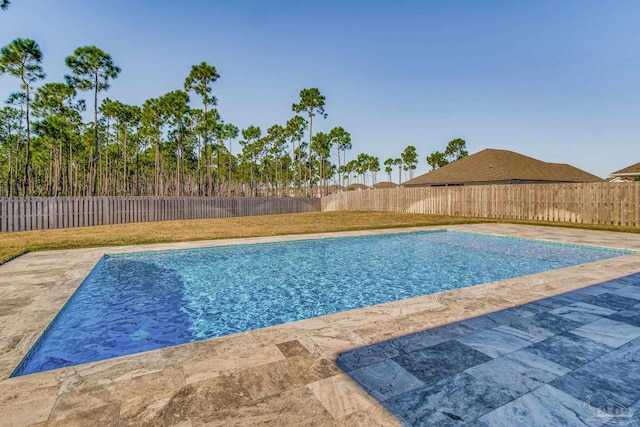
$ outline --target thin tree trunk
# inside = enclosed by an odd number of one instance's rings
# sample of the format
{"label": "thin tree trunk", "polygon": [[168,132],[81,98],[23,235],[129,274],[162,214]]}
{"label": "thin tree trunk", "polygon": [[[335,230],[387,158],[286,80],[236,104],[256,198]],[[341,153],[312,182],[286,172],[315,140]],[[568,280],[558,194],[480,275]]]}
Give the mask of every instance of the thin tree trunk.
{"label": "thin tree trunk", "polygon": [[206,196],[209,196],[209,179],[210,181],[209,172],[209,167],[210,163],[207,145],[205,144],[203,148],[204,148],[204,152],[203,157],[205,159],[204,176],[204,193],[202,193]]}
{"label": "thin tree trunk", "polygon": [[209,171],[209,194],[208,194],[211,198],[215,193],[214,181],[213,170],[212,163],[213,165],[213,148],[212,146],[210,150]]}
{"label": "thin tree trunk", "polygon": [[302,156],[301,145],[301,139],[299,139],[298,142],[298,160],[297,158],[298,164],[298,181],[297,185],[298,191],[298,196],[303,193],[301,189],[303,181],[302,168],[302,159],[301,154]]}
{"label": "thin tree trunk", "polygon": [[228,197],[231,197],[231,175],[232,177],[231,170],[231,164],[232,160],[231,156],[232,148],[232,140],[230,137],[229,141],[229,145],[228,166],[229,169],[228,174],[228,187],[229,185],[228,192]]}
{"label": "thin tree trunk", "polygon": [[109,156],[108,152],[109,144],[109,128],[110,126],[109,121],[107,118],[106,139],[105,144],[103,172],[104,172],[103,178],[101,179],[102,189],[102,195],[106,196],[110,195],[110,191],[111,183],[109,167]]}
{"label": "thin tree trunk", "polygon": [[[180,164],[178,154],[176,154],[176,162],[175,175],[174,184],[175,188],[173,193],[175,196],[179,196],[179,180],[180,172],[179,174]],[[176,150],[179,151],[179,148]]]}
{"label": "thin tree trunk", "polygon": [[276,155],[275,160],[275,166],[274,164],[275,178],[274,185],[275,191],[274,193],[277,198],[278,184],[278,158]]}
{"label": "thin tree trunk", "polygon": [[95,87],[94,94],[94,143],[93,164],[91,180],[90,186],[91,188],[91,195],[94,196],[96,195],[97,187],[97,172],[99,156],[99,148],[98,135],[97,118],[98,86],[98,75],[96,72],[95,76],[94,87]]}
{"label": "thin tree trunk", "polygon": [[313,168],[311,156],[312,138],[312,118],[313,116],[311,112],[309,114],[310,121],[309,134],[309,139],[308,158],[307,160],[308,164],[309,184],[309,188],[311,192],[310,196],[313,196],[313,186],[312,182],[313,176]]}
{"label": "thin tree trunk", "polygon": [[[79,167],[77,167],[75,171],[75,188],[78,195],[85,195],[83,191],[80,191],[80,188],[78,183],[79,179]],[[85,171],[85,177],[86,175],[86,170]],[[86,168],[86,164],[85,167]]]}
{"label": "thin tree trunk", "polygon": [[251,156],[250,169],[250,177],[251,195],[254,196],[254,166],[253,155]]}
{"label": "thin tree trunk", "polygon": [[216,196],[220,196],[221,194],[221,174],[220,153],[220,145],[217,141],[216,146],[217,167],[216,176]]}
{"label": "thin tree trunk", "polygon": [[[12,179],[12,161],[13,161],[12,157],[13,157],[12,153],[13,151],[11,145],[9,145],[8,156],[8,161],[9,167],[8,172],[7,191],[7,195],[8,197],[12,197],[12,184],[13,186]],[[10,130],[9,132],[9,137],[10,135]]]}
{"label": "thin tree trunk", "polygon": [[73,145],[72,140],[70,140],[69,144],[69,148],[68,171],[68,194],[70,195],[77,196],[76,191],[76,190],[73,185]]}
{"label": "thin tree trunk", "polygon": [[127,168],[127,139],[128,133],[126,127],[124,128],[123,143],[123,188],[124,194],[129,195],[130,190],[129,189],[129,178]]}
{"label": "thin tree trunk", "polygon": [[26,103],[27,139],[25,161],[25,171],[23,185],[23,196],[26,197],[29,183],[30,163],[30,101],[30,88],[23,79],[26,92]]}
{"label": "thin tree trunk", "polygon": [[137,149],[136,152],[136,196],[140,196],[140,177],[139,158],[139,149]]}
{"label": "thin tree trunk", "polygon": [[56,175],[57,176],[56,193],[57,197],[63,190],[64,177],[63,166],[63,148],[62,139],[60,139],[59,146]]}
{"label": "thin tree trunk", "polygon": [[[18,135],[16,135],[15,142],[15,151],[14,151],[9,139],[9,160],[8,158],[9,166],[7,188],[7,193],[10,198],[17,193],[16,183],[17,181],[17,172],[19,168],[18,163],[18,150],[19,152],[18,144],[19,140]],[[8,133],[8,137],[11,138],[11,128],[9,128]],[[16,175],[15,180],[13,179],[13,175]],[[15,166],[13,166],[13,162],[15,162]]]}
{"label": "thin tree trunk", "polygon": [[[181,149],[180,154],[181,152],[180,159],[180,164],[181,162],[180,168],[181,172],[180,181],[181,189],[180,187],[181,194],[185,194],[185,179],[184,181],[185,175],[185,167],[184,156],[183,152],[184,148],[181,143]],[[189,194],[193,195],[192,194],[191,191]]]}
{"label": "thin tree trunk", "polygon": [[325,171],[326,167],[325,162],[325,158],[321,156],[320,163],[320,186],[319,191],[321,196],[324,195],[324,189],[326,185],[326,173]]}
{"label": "thin tree trunk", "polygon": [[176,188],[174,194],[177,196],[181,196],[180,192],[181,190],[181,184],[180,180],[181,178],[180,171],[181,161],[180,161],[182,154],[181,144],[182,143],[178,142],[178,157],[176,160],[176,178],[175,182]]}
{"label": "thin tree trunk", "polygon": [[295,138],[292,138],[291,142],[292,144],[292,154],[291,158],[293,171],[291,182],[293,184],[295,184],[294,180],[295,180],[296,159],[295,152]]}
{"label": "thin tree trunk", "polygon": [[[46,177],[45,192],[49,194],[51,194],[53,190],[53,178],[54,170],[53,163],[55,156],[53,150],[54,143],[49,148],[49,156],[48,173]],[[38,176],[37,173],[36,176]]]}
{"label": "thin tree trunk", "polygon": [[340,142],[336,143],[337,152],[338,164],[338,170],[337,168],[338,174],[338,180],[337,184],[340,186],[342,186],[341,179],[341,172],[340,153],[340,147],[339,143]]}
{"label": "thin tree trunk", "polygon": [[208,119],[207,115],[208,109],[208,104],[206,101],[206,96],[203,96],[203,104],[204,116],[203,114],[204,122],[204,144],[205,156],[207,159],[207,162],[205,166],[206,194],[208,196],[210,196],[211,188],[210,190],[211,183],[210,168],[210,164],[208,156],[207,158],[208,135]]}
{"label": "thin tree trunk", "polygon": [[197,137],[198,149],[197,171],[197,181],[198,195],[202,197],[201,180],[201,142],[199,134]]}
{"label": "thin tree trunk", "polygon": [[156,141],[155,160],[155,190],[154,192],[156,197],[160,195],[160,138],[158,135],[158,140]]}

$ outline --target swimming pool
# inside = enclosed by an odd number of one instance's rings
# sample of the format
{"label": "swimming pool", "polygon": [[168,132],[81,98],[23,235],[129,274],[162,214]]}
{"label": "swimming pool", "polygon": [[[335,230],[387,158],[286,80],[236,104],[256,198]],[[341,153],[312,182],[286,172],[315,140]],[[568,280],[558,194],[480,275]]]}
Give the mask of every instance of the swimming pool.
{"label": "swimming pool", "polygon": [[105,256],[96,266],[11,375],[16,376],[149,350],[406,298],[520,276],[617,256],[632,252],[547,243],[458,232],[439,231],[235,246],[190,250]]}

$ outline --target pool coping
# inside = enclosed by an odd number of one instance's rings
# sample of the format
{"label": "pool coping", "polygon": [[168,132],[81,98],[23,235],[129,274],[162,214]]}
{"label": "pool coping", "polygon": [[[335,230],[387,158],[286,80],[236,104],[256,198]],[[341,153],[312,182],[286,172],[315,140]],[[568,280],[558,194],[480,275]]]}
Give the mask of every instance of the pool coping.
{"label": "pool coping", "polygon": [[[0,266],[0,304],[9,300],[9,314],[0,318],[0,419],[19,425],[43,422],[90,420],[86,417],[106,417],[123,425],[156,421],[166,416],[169,409],[179,414],[171,422],[193,425],[231,418],[240,426],[279,413],[289,423],[304,417],[310,407],[316,409],[314,421],[318,424],[355,422],[370,420],[387,423],[397,422],[335,365],[336,356],[344,351],[585,287],[640,271],[640,253],[632,254],[562,269],[363,308],[148,352],[13,378],[7,378],[41,333],[103,255],[112,254],[220,246],[438,230],[466,231],[539,240],[640,251],[640,235],[635,234],[507,224],[471,224],[465,225],[389,229],[119,247],[97,248],[29,253]],[[219,407],[194,409],[179,398],[187,392],[225,396],[228,403]],[[284,413],[276,409],[285,403],[289,411]]]}

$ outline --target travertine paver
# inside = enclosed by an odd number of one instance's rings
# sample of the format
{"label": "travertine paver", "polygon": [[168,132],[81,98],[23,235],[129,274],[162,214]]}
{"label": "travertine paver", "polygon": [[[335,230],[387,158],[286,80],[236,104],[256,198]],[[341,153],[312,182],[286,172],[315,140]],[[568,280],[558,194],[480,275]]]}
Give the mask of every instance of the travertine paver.
{"label": "travertine paver", "polygon": [[[372,234],[444,228],[580,244],[640,250],[640,235],[503,224],[477,224],[446,227],[338,233],[329,235],[295,236],[29,253],[0,267],[0,425],[212,425],[396,425],[400,423],[379,400],[388,399],[400,410],[415,409],[407,417],[417,420],[426,409],[419,398],[426,396],[449,404],[448,414],[467,408],[466,417],[485,415],[488,424],[511,410],[534,411],[545,398],[554,398],[558,410],[572,411],[584,377],[591,373],[607,371],[605,366],[586,368],[591,359],[619,344],[618,355],[625,361],[633,357],[638,307],[630,303],[638,296],[633,279],[623,278],[640,272],[640,254],[633,254],[568,268],[344,312],[238,334],[113,359],[14,378],[7,377],[103,254]],[[542,380],[528,379],[522,385],[530,388],[559,374],[557,364],[577,372],[552,388],[549,383],[520,398],[465,372],[437,380],[445,383],[438,389],[424,389],[428,374],[417,380],[402,363],[408,363],[407,354],[454,340],[464,347],[464,338],[493,328],[499,334],[509,334],[512,351],[528,351],[526,361],[544,374]],[[579,360],[549,356],[549,367],[539,364],[545,353],[564,350],[571,340],[578,340],[586,351]],[[345,372],[359,368],[357,378],[373,377],[375,385],[398,377],[398,386],[368,392]],[[577,329],[572,322],[586,323],[586,320],[612,319],[580,330],[584,333],[562,341],[567,326]],[[355,349],[363,349],[363,357],[351,358],[349,369],[341,370],[335,360]],[[585,340],[606,335],[606,327],[622,323],[631,326],[593,344]],[[480,365],[509,355],[497,350],[472,360]],[[628,403],[635,395],[633,389],[622,389],[617,396]],[[515,359],[505,359],[505,368],[520,372]],[[455,420],[450,415],[439,413],[432,420]],[[474,397],[483,396],[484,407],[474,406]],[[474,391],[464,391],[464,385],[474,384]],[[560,330],[549,330],[550,325],[564,325]],[[488,365],[484,377],[488,376],[495,365]],[[606,379],[594,377],[594,387]],[[365,350],[378,343],[380,351]],[[386,372],[376,373],[375,367],[387,368]],[[414,398],[406,394],[421,390]],[[585,287],[603,283],[596,289]]]}

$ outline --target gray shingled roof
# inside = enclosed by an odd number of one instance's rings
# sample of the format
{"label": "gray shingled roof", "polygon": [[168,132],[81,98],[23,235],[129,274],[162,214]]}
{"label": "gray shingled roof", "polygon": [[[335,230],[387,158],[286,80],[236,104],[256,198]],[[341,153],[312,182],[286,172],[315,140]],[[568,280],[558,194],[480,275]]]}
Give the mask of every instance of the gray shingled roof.
{"label": "gray shingled roof", "polygon": [[460,184],[474,185],[474,183],[483,184],[495,182],[602,182],[601,178],[567,164],[548,163],[509,150],[486,149],[472,155],[430,172],[422,175],[404,183],[405,186]]}

